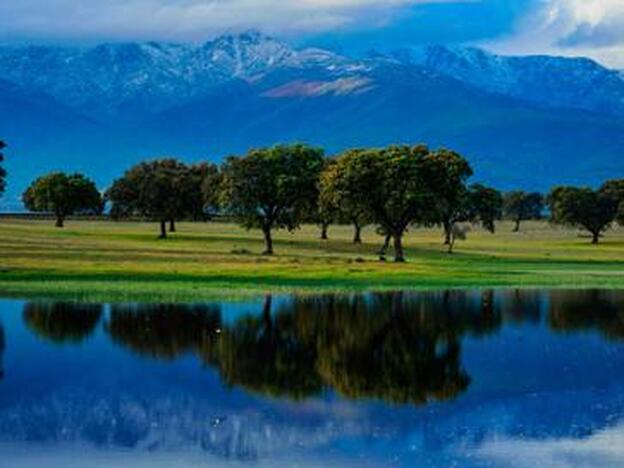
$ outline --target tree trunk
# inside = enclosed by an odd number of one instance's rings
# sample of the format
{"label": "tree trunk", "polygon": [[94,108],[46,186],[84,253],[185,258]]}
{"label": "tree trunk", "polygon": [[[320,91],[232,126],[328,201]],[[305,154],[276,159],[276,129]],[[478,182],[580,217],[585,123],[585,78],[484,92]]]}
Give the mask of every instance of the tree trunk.
{"label": "tree trunk", "polygon": [[448,240],[448,254],[452,254],[453,252],[454,245],[455,241],[455,236],[452,235],[452,232]]}
{"label": "tree trunk", "polygon": [[265,249],[263,253],[263,255],[273,255],[273,243],[271,233],[271,228],[267,226],[264,226],[262,230],[263,230],[265,245]]}
{"label": "tree trunk", "polygon": [[165,239],[167,236],[166,222],[165,220],[161,220],[160,223],[160,233],[159,238],[161,239]]}
{"label": "tree trunk", "polygon": [[444,237],[445,235],[444,245],[448,245],[452,242],[451,238],[452,236],[452,223],[448,222],[449,221],[444,221]]}
{"label": "tree trunk", "polygon": [[169,232],[176,232],[176,226],[174,218],[169,221]]}
{"label": "tree trunk", "polygon": [[592,232],[592,245],[596,245],[599,243],[600,233],[601,232]]}
{"label": "tree trunk", "polygon": [[394,234],[394,254],[395,256],[394,261],[397,263],[401,263],[405,262],[404,252],[402,243],[402,239],[403,233],[399,233],[401,234]]}
{"label": "tree trunk", "polygon": [[361,228],[359,224],[358,223],[354,223],[354,234],[353,243],[356,244],[360,244],[362,243],[361,234]]}
{"label": "tree trunk", "polygon": [[322,223],[321,226],[321,237],[320,235],[321,240],[327,240],[328,238],[328,223]]}
{"label": "tree trunk", "polygon": [[520,225],[521,221],[519,218],[515,220],[515,226],[513,232],[519,232],[520,228]]}
{"label": "tree trunk", "polygon": [[63,228],[64,226],[64,217],[61,215],[57,215],[56,220],[55,227],[59,228]]}
{"label": "tree trunk", "polygon": [[389,247],[390,241],[392,237],[391,235],[386,235],[385,238],[384,243],[379,251],[379,255],[381,256],[385,256],[387,252]]}

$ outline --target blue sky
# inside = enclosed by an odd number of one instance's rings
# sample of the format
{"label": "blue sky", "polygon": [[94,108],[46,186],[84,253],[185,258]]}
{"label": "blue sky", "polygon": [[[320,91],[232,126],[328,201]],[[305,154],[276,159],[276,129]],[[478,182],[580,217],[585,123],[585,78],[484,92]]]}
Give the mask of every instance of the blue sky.
{"label": "blue sky", "polygon": [[222,33],[250,29],[256,29],[300,43],[359,51],[416,46],[423,43],[474,44],[499,52],[516,54],[545,53],[568,55],[586,55],[613,66],[624,68],[624,0],[296,0],[1,0],[0,5],[0,42],[15,42],[91,43],[105,41],[140,40],[201,41]]}

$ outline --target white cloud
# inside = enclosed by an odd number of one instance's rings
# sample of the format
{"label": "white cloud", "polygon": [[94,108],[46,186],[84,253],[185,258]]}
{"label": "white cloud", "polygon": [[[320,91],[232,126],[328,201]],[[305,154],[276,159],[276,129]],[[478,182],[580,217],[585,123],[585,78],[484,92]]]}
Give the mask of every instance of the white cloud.
{"label": "white cloud", "polygon": [[624,458],[624,426],[620,425],[594,433],[583,439],[568,438],[554,439],[519,439],[503,437],[486,440],[476,451],[474,455],[486,461],[488,465],[503,466],[514,466],[518,468],[547,467],[567,468],[587,466],[607,466],[612,467],[621,466]]}
{"label": "white cloud", "polygon": [[360,21],[369,25],[382,24],[402,7],[424,3],[439,3],[447,0],[180,0],[2,0],[0,4],[0,39],[12,38],[71,39],[163,39],[194,40],[236,29],[259,28],[265,31],[287,33],[315,32],[333,29]]}
{"label": "white cloud", "polygon": [[496,51],[507,53],[546,53],[576,56],[589,56],[609,65],[617,67],[624,67],[624,0],[539,0],[526,16],[519,21],[516,31],[509,37],[489,45]]}

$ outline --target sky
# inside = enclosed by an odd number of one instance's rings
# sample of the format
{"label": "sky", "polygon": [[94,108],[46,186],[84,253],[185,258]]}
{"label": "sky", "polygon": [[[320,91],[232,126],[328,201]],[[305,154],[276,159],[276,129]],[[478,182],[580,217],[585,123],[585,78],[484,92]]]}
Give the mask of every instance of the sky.
{"label": "sky", "polygon": [[624,0],[296,0],[0,0],[0,41],[4,43],[86,43],[133,40],[203,41],[223,33],[254,29],[301,44],[321,46],[353,51],[383,50],[435,43],[455,45],[466,44],[481,46],[493,51],[508,54],[554,54],[572,56],[589,56],[607,65],[624,69]]}

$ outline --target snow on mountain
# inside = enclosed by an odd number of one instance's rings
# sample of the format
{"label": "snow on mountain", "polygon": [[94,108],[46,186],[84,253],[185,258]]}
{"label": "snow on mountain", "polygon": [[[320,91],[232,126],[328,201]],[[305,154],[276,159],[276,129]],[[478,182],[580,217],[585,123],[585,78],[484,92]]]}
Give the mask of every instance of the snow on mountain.
{"label": "snow on mountain", "polygon": [[389,55],[380,54],[364,59],[349,58],[326,50],[311,48],[298,50],[279,40],[251,31],[245,33],[220,37],[201,45],[158,43],[134,43],[106,44],[90,48],[29,47],[0,47],[0,78],[37,92],[47,93],[60,102],[91,116],[111,115],[126,116],[152,114],[203,96],[211,89],[234,79],[241,79],[253,82],[268,74],[286,70],[299,74],[309,71],[311,76],[302,79],[315,83],[319,71],[333,76],[334,85],[344,91],[360,92],[363,86],[351,86],[347,83],[371,81],[374,73],[400,63],[406,66],[424,68],[432,73],[448,76],[488,92],[496,93],[548,107],[576,108],[602,113],[624,115],[624,80],[620,72],[609,70],[588,59],[569,59],[543,56],[527,57],[502,57],[474,48],[435,46]]}
{"label": "snow on mountain", "polygon": [[601,113],[624,115],[624,78],[620,72],[608,69],[587,58],[568,58],[545,56],[508,57],[491,54],[481,49],[460,47],[431,46],[401,55],[402,59],[470,84],[484,90],[524,100],[548,107],[576,108]]}
{"label": "snow on mountain", "polygon": [[153,113],[170,106],[179,104],[204,94],[210,89],[235,78],[250,79],[281,67],[303,68],[311,66],[339,67],[349,62],[330,52],[316,49],[295,50],[282,42],[255,32],[249,32],[238,35],[223,36],[199,46],[185,44],[143,43],[104,44],[91,48],[21,47],[0,47],[0,77],[39,92],[45,92],[60,101],[89,114]]}
{"label": "snow on mountain", "polygon": [[131,162],[163,154],[178,155],[192,161],[246,151],[249,147],[302,140],[325,147],[331,153],[355,146],[421,142],[450,147],[464,153],[479,171],[479,180],[500,186],[545,189],[555,183],[595,184],[624,170],[624,81],[621,72],[609,70],[590,60],[553,57],[503,57],[472,48],[434,47],[354,58],[315,48],[296,49],[280,41],[254,32],[220,37],[204,44],[136,43],[108,44],[88,48],[34,47],[0,47],[0,137],[10,144],[6,165],[10,175],[8,191],[2,202],[17,203],[22,190],[34,176],[49,170],[78,170],[90,173],[103,188]]}

